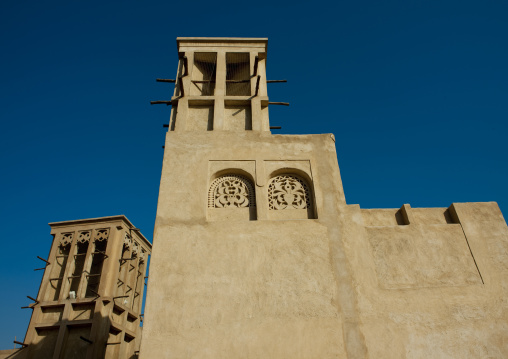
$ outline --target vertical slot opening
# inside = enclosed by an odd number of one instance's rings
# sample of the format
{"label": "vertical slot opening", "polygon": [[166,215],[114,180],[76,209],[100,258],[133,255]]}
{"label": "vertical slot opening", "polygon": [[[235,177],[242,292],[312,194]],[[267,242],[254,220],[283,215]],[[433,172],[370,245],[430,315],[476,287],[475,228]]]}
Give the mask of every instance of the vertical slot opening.
{"label": "vertical slot opening", "polygon": [[136,312],[139,312],[139,304],[142,298],[140,297],[143,289],[144,283],[144,262],[140,261],[137,273],[136,281],[132,306],[132,310]]}
{"label": "vertical slot opening", "polygon": [[[125,258],[128,258],[130,252],[129,250],[129,246],[126,244],[124,244],[120,261],[119,273],[118,274],[117,286],[115,294],[115,296],[121,296],[125,294],[125,280],[127,269],[128,264],[128,260]],[[130,241],[130,236],[127,235],[126,240]]]}
{"label": "vertical slot opening", "polygon": [[55,260],[55,266],[52,273],[51,279],[51,286],[54,290],[53,300],[58,300],[63,282],[63,278],[64,276],[69,254],[71,245],[70,244],[64,245],[61,244],[58,248],[58,251]]}
{"label": "vertical slot opening", "polygon": [[98,241],[94,241],[95,249],[93,253],[93,257],[89,275],[85,297],[95,297],[98,291],[104,259],[107,257],[105,253],[107,245],[107,240]]}
{"label": "vertical slot opening", "polygon": [[213,96],[215,89],[216,73],[217,53],[194,53],[194,67],[192,71],[192,81],[190,94],[196,96]]}
{"label": "vertical slot opening", "polygon": [[70,291],[78,292],[80,282],[83,270],[89,243],[88,240],[84,242],[77,242],[77,250],[74,256],[74,270],[71,277],[69,277],[71,281]]}
{"label": "vertical slot opening", "polygon": [[249,53],[226,53],[226,96],[251,96],[250,71],[250,57]]}
{"label": "vertical slot opening", "polygon": [[128,295],[128,297],[123,299],[123,305],[128,307],[132,307],[132,305],[134,294],[134,289],[136,281],[137,275],[136,277],[138,266],[138,256],[136,252],[133,247],[131,259],[127,263],[128,266],[127,271],[127,277],[125,281],[126,286],[125,289],[125,295]]}

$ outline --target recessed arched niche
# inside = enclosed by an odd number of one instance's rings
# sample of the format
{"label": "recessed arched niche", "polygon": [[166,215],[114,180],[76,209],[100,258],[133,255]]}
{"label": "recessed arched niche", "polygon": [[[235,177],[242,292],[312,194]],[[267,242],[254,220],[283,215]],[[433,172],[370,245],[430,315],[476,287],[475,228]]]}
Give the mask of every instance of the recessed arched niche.
{"label": "recessed arched niche", "polygon": [[221,220],[256,220],[257,216],[256,211],[256,205],[255,188],[251,179],[244,175],[238,174],[233,172],[229,173],[222,171],[222,174],[211,181],[208,192],[207,218],[212,221]]}
{"label": "recessed arched niche", "polygon": [[269,219],[283,220],[284,219],[311,219],[316,218],[313,192],[310,180],[305,179],[303,176],[290,172],[274,174],[268,183],[268,215]]}

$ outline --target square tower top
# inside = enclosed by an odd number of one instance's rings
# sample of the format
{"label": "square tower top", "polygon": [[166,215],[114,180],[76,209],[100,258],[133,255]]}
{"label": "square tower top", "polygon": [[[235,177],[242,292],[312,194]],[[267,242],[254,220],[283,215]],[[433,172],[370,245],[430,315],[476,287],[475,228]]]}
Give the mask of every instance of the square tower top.
{"label": "square tower top", "polygon": [[190,131],[243,132],[248,131],[269,132],[268,101],[266,73],[266,64],[267,38],[191,37],[177,37],[177,44],[179,60],[176,79],[158,79],[158,81],[177,83],[170,101],[152,101],[152,103],[163,103],[172,105],[171,117],[169,131],[184,132]]}
{"label": "square tower top", "polygon": [[256,51],[266,55],[268,38],[244,38],[222,37],[177,37],[177,47],[179,52],[192,51],[215,51],[224,49],[230,51]]}

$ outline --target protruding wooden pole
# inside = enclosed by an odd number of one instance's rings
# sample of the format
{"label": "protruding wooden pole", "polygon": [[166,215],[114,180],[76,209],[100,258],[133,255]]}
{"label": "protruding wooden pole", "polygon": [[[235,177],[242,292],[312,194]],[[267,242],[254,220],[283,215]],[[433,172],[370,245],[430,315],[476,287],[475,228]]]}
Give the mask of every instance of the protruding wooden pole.
{"label": "protruding wooden pole", "polygon": [[39,256],[37,256],[37,258],[45,262],[46,262],[47,266],[48,265],[52,264],[47,260]]}
{"label": "protruding wooden pole", "polygon": [[156,104],[162,104],[171,105],[172,103],[172,101],[150,101],[150,103],[151,105]]}

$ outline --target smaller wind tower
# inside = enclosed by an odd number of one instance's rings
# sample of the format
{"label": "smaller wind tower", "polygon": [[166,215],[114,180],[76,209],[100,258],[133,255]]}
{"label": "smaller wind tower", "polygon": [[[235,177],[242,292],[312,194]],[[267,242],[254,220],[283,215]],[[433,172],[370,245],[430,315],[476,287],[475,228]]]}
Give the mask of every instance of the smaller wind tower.
{"label": "smaller wind tower", "polygon": [[148,257],[151,253],[151,245],[141,233],[124,215],[110,217],[50,223],[51,233],[54,237],[48,259],[38,258],[45,262],[44,273],[38,295],[34,298],[28,297],[35,302],[28,306],[33,312],[23,345],[25,347],[19,354],[25,358],[72,359],[132,358],[139,349],[141,333],[142,305]]}

